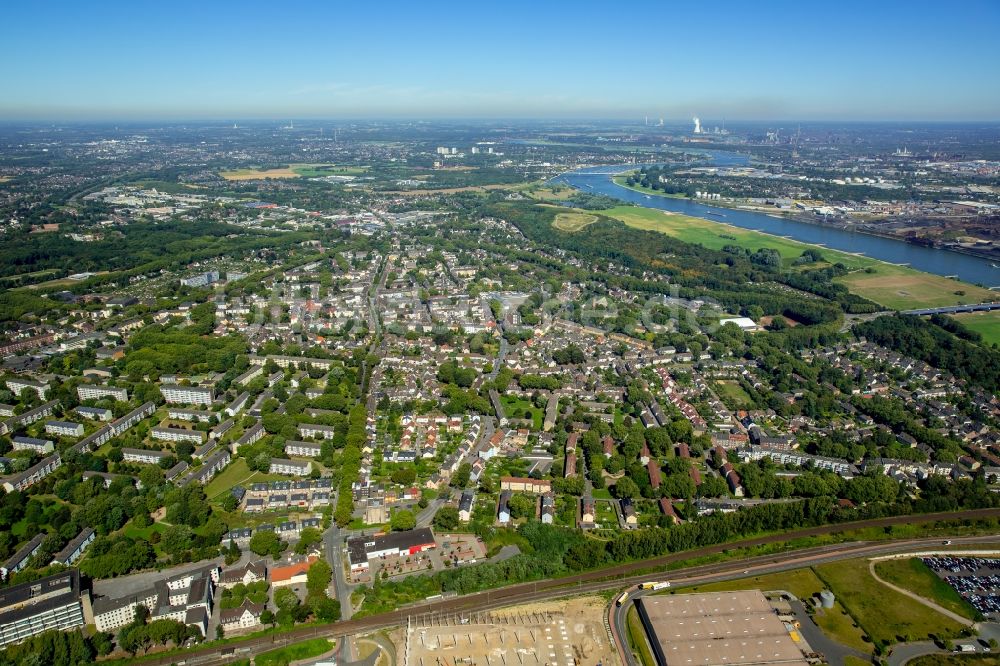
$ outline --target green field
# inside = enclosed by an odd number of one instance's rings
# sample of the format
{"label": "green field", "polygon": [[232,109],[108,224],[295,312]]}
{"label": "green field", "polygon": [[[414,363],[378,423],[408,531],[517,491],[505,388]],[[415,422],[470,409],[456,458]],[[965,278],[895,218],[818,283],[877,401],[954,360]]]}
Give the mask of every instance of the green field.
{"label": "green field", "polygon": [[752,399],[740,385],[738,382],[731,380],[722,380],[713,382],[713,386],[719,398],[731,409],[749,409],[754,407]]}
{"label": "green field", "polygon": [[[853,272],[837,280],[847,286],[852,292],[892,309],[909,309],[991,301],[997,298],[996,293],[973,285],[887,263],[864,256],[821,248],[825,260],[841,263]],[[816,247],[805,243],[705,219],[641,207],[621,206],[599,212],[636,228],[661,232],[681,240],[718,250],[727,245],[735,244],[753,251],[764,248],[777,249],[788,267],[805,249]]]}
{"label": "green field", "polygon": [[368,167],[360,166],[339,166],[331,164],[316,164],[305,163],[301,164],[293,164],[283,167],[269,169],[253,168],[245,168],[219,172],[221,176],[227,180],[235,181],[259,179],[280,179],[306,177],[319,177],[331,175],[358,175],[367,171]]}
{"label": "green field", "polygon": [[528,401],[523,399],[505,395],[501,398],[508,418],[523,418],[524,411],[529,409],[535,430],[541,430],[544,416],[543,410],[534,406]]}
{"label": "green field", "polygon": [[[965,313],[952,316],[958,320],[968,328],[981,334],[983,339],[983,343],[987,345],[1000,345],[1000,309],[988,312]],[[1000,298],[1000,293],[994,292],[996,294],[995,298]]]}
{"label": "green field", "polygon": [[811,569],[806,568],[774,574],[770,574],[677,589],[685,593],[740,590],[749,589],[759,589],[763,591],[782,590],[787,590],[800,599],[807,600],[826,587],[817,577]]}
{"label": "green field", "polygon": [[919,595],[957,614],[975,620],[977,614],[974,608],[958,594],[955,590],[932,571],[918,558],[887,560],[877,563],[875,568],[878,575],[888,582]]}
{"label": "green field", "polygon": [[646,639],[646,633],[634,605],[627,610],[627,622],[628,638],[634,653],[638,655],[641,666],[656,666],[656,661],[651,652]]}
{"label": "green field", "polygon": [[286,478],[279,475],[274,475],[250,470],[244,458],[236,458],[236,460],[228,466],[208,483],[205,488],[206,497],[213,502],[220,501],[223,495],[236,485],[247,487],[250,483],[271,481]]}
{"label": "green field", "polygon": [[334,646],[333,642],[323,638],[317,638],[295,643],[287,647],[258,654],[254,656],[254,662],[256,666],[287,666],[293,662],[306,659],[320,655],[331,650]]}
{"label": "green field", "polygon": [[882,585],[870,575],[868,560],[858,559],[816,566],[815,572],[827,585],[873,641],[889,644],[917,640],[926,640],[932,635],[942,638],[954,637],[959,635],[963,627],[952,620],[919,603]]}
{"label": "green field", "polygon": [[598,219],[596,215],[578,212],[559,212],[553,222],[553,226],[563,231],[574,232],[583,228],[594,222]]}
{"label": "green field", "polygon": [[996,300],[998,294],[987,289],[940,276],[920,272],[907,267],[879,262],[872,272],[859,271],[838,279],[854,293],[893,309],[913,309],[919,307],[942,307],[952,305],[985,302]]}

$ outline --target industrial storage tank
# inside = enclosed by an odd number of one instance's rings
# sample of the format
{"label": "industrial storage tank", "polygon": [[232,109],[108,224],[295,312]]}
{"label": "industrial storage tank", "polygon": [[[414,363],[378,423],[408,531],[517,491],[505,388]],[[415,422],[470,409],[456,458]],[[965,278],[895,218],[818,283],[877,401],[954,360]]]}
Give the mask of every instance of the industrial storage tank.
{"label": "industrial storage tank", "polygon": [[824,590],[819,593],[820,600],[822,607],[828,609],[834,607],[835,598],[835,594],[828,590]]}

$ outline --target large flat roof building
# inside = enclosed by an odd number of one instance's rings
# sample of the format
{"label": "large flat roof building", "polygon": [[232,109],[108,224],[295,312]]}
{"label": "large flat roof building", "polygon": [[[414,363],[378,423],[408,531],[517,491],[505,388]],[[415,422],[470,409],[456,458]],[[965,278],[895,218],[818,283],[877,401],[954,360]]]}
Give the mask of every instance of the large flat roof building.
{"label": "large flat roof building", "polygon": [[806,666],[807,660],[760,590],[745,591],[643,596],[634,602],[649,638],[659,666],[751,666],[779,664],[783,665]]}

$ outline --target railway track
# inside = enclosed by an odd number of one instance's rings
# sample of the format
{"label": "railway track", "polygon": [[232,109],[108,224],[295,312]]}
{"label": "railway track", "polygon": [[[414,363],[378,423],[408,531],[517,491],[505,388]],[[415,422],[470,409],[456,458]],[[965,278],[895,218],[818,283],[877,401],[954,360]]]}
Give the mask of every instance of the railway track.
{"label": "railway track", "polygon": [[[307,626],[286,633],[245,639],[224,645],[192,649],[184,652],[143,659],[142,663],[151,666],[166,666],[170,664],[190,664],[205,665],[228,662],[239,657],[281,647],[314,637],[343,637],[404,624],[409,617],[461,614],[565,596],[622,588],[649,578],[651,570],[664,569],[672,565],[737,549],[777,543],[810,536],[818,536],[865,528],[877,528],[942,521],[964,521],[1000,517],[1000,508],[901,516],[821,526],[694,549],[558,578],[518,584],[503,588],[417,604],[384,613],[322,626]],[[676,583],[689,584],[792,569],[828,561],[920,549],[940,543],[940,538],[877,542],[848,542],[801,549],[789,552],[694,566],[669,571],[669,578]],[[954,539],[955,544],[988,540],[991,536]]]}

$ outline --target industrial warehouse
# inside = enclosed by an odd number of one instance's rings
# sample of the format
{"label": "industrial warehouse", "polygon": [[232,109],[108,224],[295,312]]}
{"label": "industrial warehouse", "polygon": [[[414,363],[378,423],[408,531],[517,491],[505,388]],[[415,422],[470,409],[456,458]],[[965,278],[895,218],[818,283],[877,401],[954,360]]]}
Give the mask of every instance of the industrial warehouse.
{"label": "industrial warehouse", "polygon": [[676,595],[656,595],[637,598],[635,603],[659,666],[703,666],[785,664],[803,666],[808,663],[802,650],[793,638],[801,641],[797,634],[791,633],[759,590]]}

